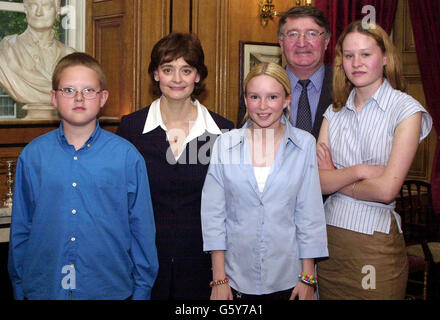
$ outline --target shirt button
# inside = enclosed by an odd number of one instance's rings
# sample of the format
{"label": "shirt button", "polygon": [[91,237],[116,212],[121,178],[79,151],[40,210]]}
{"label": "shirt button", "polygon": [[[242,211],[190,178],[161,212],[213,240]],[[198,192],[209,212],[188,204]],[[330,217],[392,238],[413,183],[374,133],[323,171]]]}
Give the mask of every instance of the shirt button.
{"label": "shirt button", "polygon": [[75,183],[74,181],[72,184],[73,187],[76,187],[77,185],[76,181]]}
{"label": "shirt button", "polygon": [[73,242],[77,239],[74,237],[72,237],[71,240]]}
{"label": "shirt button", "polygon": [[72,211],[72,214],[76,214],[77,212],[74,208]]}
{"label": "shirt button", "polygon": [[74,160],[78,160],[78,157],[76,156],[73,157]]}
{"label": "shirt button", "polygon": [[91,145],[89,144],[87,144],[87,146],[89,149]]}

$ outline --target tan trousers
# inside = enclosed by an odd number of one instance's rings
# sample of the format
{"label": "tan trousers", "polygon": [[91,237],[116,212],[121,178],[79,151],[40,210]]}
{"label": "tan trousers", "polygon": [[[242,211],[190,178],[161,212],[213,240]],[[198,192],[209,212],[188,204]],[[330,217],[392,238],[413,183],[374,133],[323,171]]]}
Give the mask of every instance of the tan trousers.
{"label": "tan trousers", "polygon": [[387,300],[404,299],[408,275],[408,264],[403,234],[399,234],[395,217],[391,216],[392,222],[389,234],[376,232],[372,235],[363,234],[331,226],[327,226],[329,258],[318,262],[318,279],[320,299],[329,300],[356,300],[360,299]]}

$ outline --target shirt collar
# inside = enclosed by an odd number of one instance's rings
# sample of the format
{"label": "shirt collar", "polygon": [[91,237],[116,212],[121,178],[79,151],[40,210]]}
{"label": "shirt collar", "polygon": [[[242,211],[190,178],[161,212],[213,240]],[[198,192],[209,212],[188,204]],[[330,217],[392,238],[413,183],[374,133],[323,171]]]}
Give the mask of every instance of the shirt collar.
{"label": "shirt collar", "polygon": [[[382,83],[378,90],[367,100],[366,104],[370,102],[370,101],[375,103],[383,112],[386,108],[388,104],[387,99],[387,95],[383,92],[392,88],[387,79],[385,78],[384,78]],[[355,95],[355,89],[353,88],[347,100],[347,102],[346,107],[349,109],[354,111],[355,109],[354,99]]]}
{"label": "shirt collar", "polygon": [[[316,90],[320,91],[322,87],[325,74],[325,68],[324,63],[309,79],[314,87],[316,88]],[[286,66],[286,69],[288,73],[292,86],[292,90],[294,89],[300,79]]]}
{"label": "shirt collar", "polygon": [[304,149],[304,141],[298,137],[296,133],[299,129],[294,128],[290,121],[289,121],[283,116],[284,117],[280,120],[286,125],[285,134],[286,139],[285,142],[286,146],[289,140],[290,141],[294,144],[301,149]]}
{"label": "shirt collar", "polygon": [[[96,120],[96,127],[95,129],[85,144],[88,145],[90,144],[98,138],[101,132],[99,122],[100,121]],[[65,136],[64,130],[63,127],[63,123],[64,122],[60,121],[60,125],[58,129],[58,136],[61,142],[68,144],[68,142]]]}
{"label": "shirt collar", "polygon": [[384,78],[383,81],[382,85],[380,87],[375,93],[372,97],[377,103],[379,108],[385,111],[385,110],[388,105],[387,99],[388,100],[386,93],[384,92],[392,88],[390,84],[386,78]]}
{"label": "shirt collar", "polygon": [[[201,104],[196,99],[193,103],[197,108],[197,117],[192,127],[189,135],[187,138],[189,141],[204,134],[205,130],[212,134],[217,134],[217,135],[222,133],[220,129],[217,125],[212,117],[206,107]],[[152,103],[150,107],[144,127],[142,134],[147,133],[155,129],[159,126],[165,131],[167,131],[167,129],[163,122],[160,110],[160,105],[161,97]]]}
{"label": "shirt collar", "polygon": [[[291,123],[287,119],[284,115],[281,118],[281,123],[285,125],[285,131],[283,137],[283,145],[287,145],[289,141],[291,142],[301,149],[304,149],[304,144],[300,138],[296,135],[295,131],[300,129],[295,129]],[[234,139],[231,145],[230,146],[231,149],[244,141],[244,136],[247,129],[252,125],[253,122],[250,118],[243,126],[240,130],[241,130],[240,139]]]}

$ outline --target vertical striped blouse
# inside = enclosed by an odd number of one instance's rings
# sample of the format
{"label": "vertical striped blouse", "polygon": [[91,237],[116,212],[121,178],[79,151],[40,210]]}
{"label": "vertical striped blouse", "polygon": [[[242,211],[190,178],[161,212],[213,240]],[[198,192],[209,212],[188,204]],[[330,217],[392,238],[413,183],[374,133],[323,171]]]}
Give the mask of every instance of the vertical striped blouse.
{"label": "vertical striped blouse", "polygon": [[[393,88],[385,78],[383,83],[373,96],[369,99],[357,115],[354,103],[355,90],[353,90],[348,97],[347,104],[338,112],[333,111],[333,105],[329,107],[323,116],[329,121],[329,141],[334,165],[338,169],[349,167],[357,164],[378,165],[387,165],[393,143],[395,129],[401,122],[417,112],[422,112],[422,124],[419,144],[429,133],[432,126],[432,118],[417,100],[407,94]],[[390,211],[394,214],[401,233],[400,216],[394,211],[395,201],[388,204],[358,200],[336,192],[328,198],[325,204],[326,222],[330,225],[366,234],[372,234],[376,231],[385,233],[389,233],[391,222]]]}

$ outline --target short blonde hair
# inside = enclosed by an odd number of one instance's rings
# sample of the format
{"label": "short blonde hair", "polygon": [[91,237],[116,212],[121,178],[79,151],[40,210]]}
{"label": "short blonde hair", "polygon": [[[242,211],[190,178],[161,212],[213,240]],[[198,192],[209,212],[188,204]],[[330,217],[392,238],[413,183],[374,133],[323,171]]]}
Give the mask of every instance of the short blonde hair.
{"label": "short blonde hair", "polygon": [[384,54],[387,58],[387,64],[384,68],[383,76],[387,79],[392,87],[398,90],[405,91],[406,87],[402,71],[401,61],[396,49],[388,35],[377,23],[374,28],[365,29],[361,21],[360,20],[352,23],[348,26],[346,28],[338,39],[335,49],[335,54],[333,78],[333,107],[334,111],[338,111],[345,105],[349,95],[354,86],[349,80],[346,75],[343,66],[343,42],[348,34],[357,32],[368,36],[374,39]]}
{"label": "short blonde hair", "polygon": [[52,78],[52,89],[57,91],[60,82],[61,74],[64,70],[70,67],[83,66],[93,70],[97,73],[98,78],[100,86],[100,90],[106,90],[106,77],[103,70],[101,66],[97,60],[91,56],[85,53],[81,52],[75,52],[70,54],[63,57],[57,64],[53,73]]}
{"label": "short blonde hair", "polygon": [[[291,87],[290,80],[288,74],[284,68],[279,65],[275,63],[269,63],[265,62],[257,65],[252,68],[247,75],[244,81],[243,86],[243,90],[245,97],[247,93],[247,86],[250,80],[256,77],[261,75],[265,75],[269,76],[273,78],[281,84],[285,92],[286,96],[289,96],[291,92]],[[245,115],[243,119],[243,123],[249,119],[249,115],[246,109]],[[288,118],[290,114],[290,105],[288,105],[286,115]]]}

